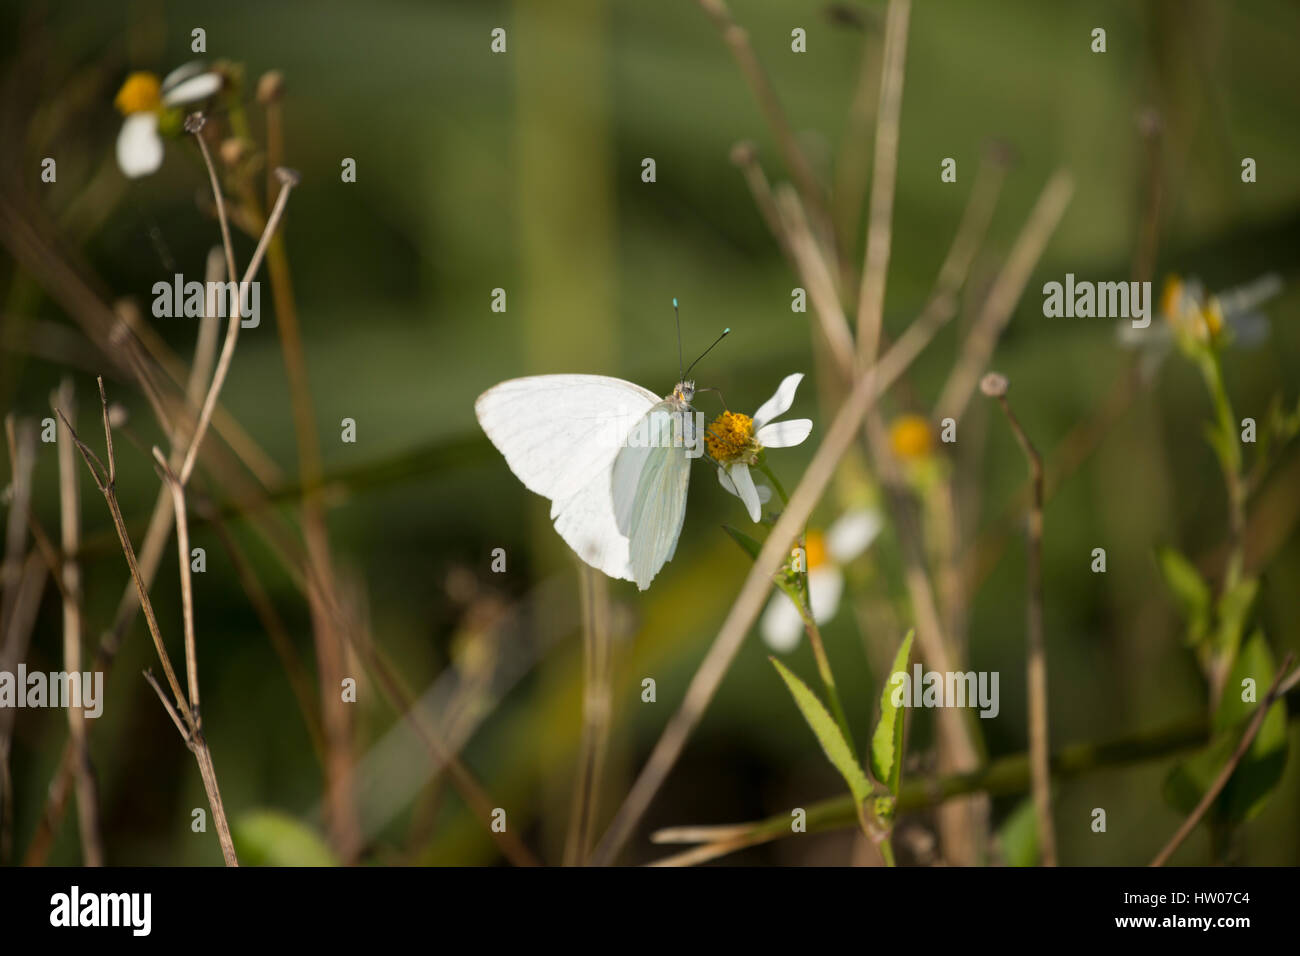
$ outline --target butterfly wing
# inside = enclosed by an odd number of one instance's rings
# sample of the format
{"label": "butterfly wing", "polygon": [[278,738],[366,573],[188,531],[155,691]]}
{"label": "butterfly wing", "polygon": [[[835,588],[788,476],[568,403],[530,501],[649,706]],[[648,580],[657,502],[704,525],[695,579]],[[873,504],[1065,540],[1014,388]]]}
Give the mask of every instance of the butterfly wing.
{"label": "butterfly wing", "polygon": [[484,392],[476,402],[476,414],[483,429],[519,480],[530,490],[552,500],[551,517],[559,534],[584,561],[611,577],[633,580],[629,562],[629,540],[616,521],[612,496],[612,469],[629,430],[661,400],[652,392],[625,380],[595,375],[543,375],[506,381]]}
{"label": "butterfly wing", "polygon": [[481,394],[474,405],[481,427],[506,460],[512,471],[528,489],[558,503],[579,491],[595,473],[611,464],[627,431],[661,399],[648,390],[619,378],[591,375],[542,375],[504,381]]}
{"label": "butterfly wing", "polygon": [[684,520],[690,473],[690,461],[682,444],[689,444],[689,436],[683,436],[680,430],[693,428],[689,414],[678,413],[672,403],[660,402],[647,413],[648,434],[662,436],[667,433],[653,423],[667,421],[677,442],[656,441],[645,447],[627,447],[620,451],[614,463],[612,475],[614,511],[618,529],[627,537],[631,579],[644,591],[662,567],[674,554]]}

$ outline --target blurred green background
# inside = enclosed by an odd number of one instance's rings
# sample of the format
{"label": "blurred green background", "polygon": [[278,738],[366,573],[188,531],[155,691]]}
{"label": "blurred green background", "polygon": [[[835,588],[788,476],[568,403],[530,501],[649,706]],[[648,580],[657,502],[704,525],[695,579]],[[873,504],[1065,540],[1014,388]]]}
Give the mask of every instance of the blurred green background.
{"label": "blurred green background", "polygon": [[[153,283],[178,270],[199,277],[218,231],[193,145],[171,140],[159,174],[127,182],[112,167],[116,89],[131,69],[163,73],[191,59],[190,30],[206,29],[208,59],[242,63],[255,136],[263,127],[251,90],[264,70],[284,72],[285,162],[303,173],[284,227],[329,491],[329,527],[336,561],[362,594],[375,639],[415,692],[475,667],[475,642],[495,648],[486,667],[518,673],[483,708],[462,755],[524,840],[548,863],[562,855],[580,726],[578,595],[574,562],[546,522],[547,503],[522,487],[476,427],[473,398],[502,378],[561,371],[618,375],[664,394],[677,374],[671,298],[681,300],[685,352],[696,353],[725,325],[733,334],[697,371],[737,409],[752,411],[790,371],[814,372],[808,317],[789,309],[795,280],[728,155],[737,140],[754,140],[770,179],[788,178],[755,100],[715,28],[695,3],[564,2],[135,3],[35,2],[0,6],[6,193],[94,227],[61,237],[105,301],[133,297],[147,316]],[[1288,285],[1266,308],[1272,335],[1261,348],[1229,352],[1226,377],[1238,414],[1262,419],[1275,394],[1295,404],[1300,353],[1295,282],[1300,233],[1300,94],[1293,51],[1300,11],[1293,2],[995,3],[917,2],[910,26],[885,327],[895,338],[924,305],[989,139],[1004,141],[1016,157],[970,286],[982,295],[1051,172],[1068,168],[1076,193],[995,353],[1025,427],[1046,454],[1112,397],[1131,359],[1105,319],[1044,319],[1038,289],[1050,279],[1129,279],[1146,201],[1140,111],[1156,108],[1164,126],[1156,283],[1173,271],[1222,290],[1277,271]],[[1171,357],[1047,505],[1044,565],[1053,744],[1133,735],[1203,713],[1205,687],[1150,556],[1163,543],[1212,564],[1227,532],[1222,478],[1201,432],[1211,408],[1193,367]],[[678,553],[645,595],[624,581],[611,585],[620,630],[613,734],[599,812],[602,829],[677,703],[746,574],[748,562],[719,526],[745,526],[743,508],[698,464]],[[205,724],[231,819],[273,808],[319,830],[323,776],[288,682],[216,535],[196,521],[192,542],[209,553],[196,593]],[[640,862],[665,854],[645,839],[654,826],[747,821],[840,794],[842,787],[771,669],[757,634],[751,636],[623,859]],[[214,835],[190,833],[190,808],[206,806],[195,764],[138,672],[157,661],[139,619],[107,680],[105,716],[91,726],[110,863],[219,863]],[[865,48],[878,56],[883,3],[849,2],[856,24],[818,3],[732,2],[822,179],[831,180]],[[1055,820],[1065,864],[1145,864],[1182,820],[1159,796],[1170,758],[1059,784]],[[46,417],[49,391],[72,369],[84,422],[92,421],[95,362],[81,347],[33,345],[48,322],[77,328],[6,249],[0,259],[0,404],[20,416]],[[367,829],[367,862],[491,863],[498,851],[452,790],[401,784],[424,759],[418,747],[367,782],[366,802],[397,794]],[[970,666],[1001,672],[1001,715],[981,726],[993,756],[1024,750],[1024,548],[1013,526],[971,603]],[[267,289],[261,327],[243,332],[221,402],[290,476],[297,471],[291,400]],[[1300,648],[1295,451],[1287,448],[1273,474],[1277,507],[1256,616],[1277,657]],[[1004,424],[976,399],[963,429],[983,451],[958,449],[980,490],[969,526],[995,530],[1024,480],[1024,462]],[[68,729],[62,713],[19,712],[11,760],[17,856],[33,834]],[[866,649],[897,644],[845,605],[825,633],[850,718],[866,738],[884,676]],[[88,641],[108,625],[126,579],[103,501],[82,475]],[[1265,810],[1241,832],[1234,859],[1254,865],[1300,863],[1300,773],[1293,759]],[[120,499],[138,534],[159,488],[147,448],[161,437],[140,394],[110,380],[143,446],[119,441]],[[308,666],[313,659],[310,619],[301,593],[238,516],[230,523]],[[964,309],[890,396],[885,413],[929,410],[950,369],[971,310]],[[854,838],[847,830],[755,847],[728,863],[848,863]],[[794,406],[817,423],[811,441],[771,460],[790,489],[830,423],[813,377]],[[62,651],[58,594],[47,586],[27,666],[57,670]],[[370,753],[398,718],[366,679],[357,706],[357,757]],[[152,595],[179,659],[180,613],[174,553],[166,555]],[[40,445],[33,506],[47,529],[59,524],[54,445]],[[887,534],[855,572],[887,591],[896,563]],[[151,324],[181,356],[192,352],[194,320],[154,319]],[[60,826],[51,862],[80,861],[74,812]],[[1201,829],[1174,860],[1204,863],[1209,843]],[[788,662],[808,679],[815,669],[805,641]],[[43,156],[58,158],[58,183],[39,182]],[[1092,548],[1107,549],[1108,573],[1089,573]],[[1090,832],[1091,808],[1107,808],[1108,833]],[[911,742],[919,773],[929,733],[921,726]],[[957,159],[957,183],[939,182],[942,158]],[[656,678],[658,702],[641,703],[641,678]],[[1105,27],[1108,51],[1090,53],[1090,30]],[[489,51],[492,28],[507,29],[507,53]],[[1258,182],[1240,182],[1244,156],[1258,161]],[[792,28],[807,30],[808,53],[791,52]],[[508,573],[489,571],[496,547],[507,549]],[[356,419],[357,442],[340,441],[341,419]],[[657,182],[641,181],[642,158],[656,159]],[[356,159],[356,183],[340,181],[343,158]],[[491,311],[493,289],[506,289],[508,311]],[[236,237],[237,258],[246,263],[254,242]],[[829,500],[814,516],[824,526],[837,512]]]}

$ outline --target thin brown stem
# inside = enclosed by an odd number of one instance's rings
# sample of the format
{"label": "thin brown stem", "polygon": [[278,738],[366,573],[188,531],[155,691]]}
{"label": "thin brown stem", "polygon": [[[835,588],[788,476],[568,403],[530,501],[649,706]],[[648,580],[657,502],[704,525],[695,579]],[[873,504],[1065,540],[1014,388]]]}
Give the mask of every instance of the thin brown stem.
{"label": "thin brown stem", "polygon": [[187,678],[190,705],[193,711],[195,720],[201,728],[200,705],[200,692],[198,679],[190,548],[189,543],[189,530],[184,489],[176,475],[172,472],[161,450],[155,446],[153,454],[166,485],[171,493],[176,521],[177,547],[182,599],[182,610]]}
{"label": "thin brown stem", "polygon": [[1269,690],[1257,708],[1247,729],[1233,754],[1196,807],[1150,864],[1153,868],[1163,866],[1202,819],[1227,784],[1239,763],[1254,741],[1270,708],[1280,695],[1283,683],[1294,659],[1294,653],[1288,653],[1280,666]]}
{"label": "thin brown stem", "polygon": [[[213,378],[200,411],[199,418],[178,475],[181,485],[186,484],[194,466],[198,451],[210,422],[222,387],[231,365],[240,327],[242,322],[242,308],[232,308],[226,336]],[[238,286],[238,294],[242,305],[244,288],[256,273],[271,236],[279,225],[290,191],[297,182],[296,174],[288,173],[282,177],[282,187],[258,245],[246,271]],[[210,165],[211,161],[204,149],[204,156]],[[229,264],[233,277],[233,259]]]}
{"label": "thin brown stem", "polygon": [[900,119],[910,0],[890,0],[887,10],[880,96],[877,123],[867,240],[857,312],[858,332],[857,340],[859,360],[864,368],[875,360],[880,340],[886,277],[892,243],[892,220],[895,195]]}
{"label": "thin brown stem", "polygon": [[772,85],[761,65],[744,29],[735,22],[724,0],[698,0],[699,4],[722,35],[755,97],[773,134],[786,165],[806,204],[811,210],[823,241],[833,245],[834,237],[823,188],[797,139]]}
{"label": "thin brown stem", "polygon": [[202,113],[195,113],[187,117],[184,124],[186,131],[192,134],[198,145],[208,173],[216,207],[225,255],[229,282],[235,282],[237,273],[226,207],[216,169],[202,131],[205,121]]}
{"label": "thin brown stem", "polygon": [[[110,513],[144,612],[150,633],[178,709],[189,723],[189,712],[184,695],[164,645],[137,559],[117,501],[114,485],[108,482],[108,472],[91,449],[81,440],[60,409],[60,415],[109,507]],[[101,399],[105,402],[100,378]]]}
{"label": "thin brown stem", "polygon": [[1037,822],[1039,849],[1043,866],[1057,865],[1056,843],[1051,808],[1049,726],[1047,696],[1047,668],[1043,611],[1042,562],[1044,471],[1041,457],[1012,410],[1006,396],[1009,384],[1004,376],[993,373],[984,378],[980,388],[987,394],[996,398],[1028,462],[1032,492],[1031,506],[1028,517],[1027,592],[1027,636],[1026,659],[1031,781]]}
{"label": "thin brown stem", "polygon": [[181,718],[150,670],[146,669],[142,673],[145,679],[154,690],[166,712],[177,728],[186,747],[192,751],[194,750],[194,745],[189,732]]}
{"label": "thin brown stem", "polygon": [[854,348],[850,326],[841,306],[833,275],[812,233],[797,195],[792,189],[778,187],[775,197],[775,206],[782,232],[787,238],[788,244],[798,272],[806,286],[822,331],[843,381],[848,381],[852,373]]}
{"label": "thin brown stem", "polygon": [[565,865],[585,865],[595,833],[597,802],[607,748],[612,705],[611,680],[611,642],[608,588],[605,577],[584,564],[578,568],[583,612],[582,621],[584,668],[583,693],[583,726],[580,739],[578,766],[564,856]]}
{"label": "thin brown stem", "polygon": [[[59,475],[62,561],[55,573],[60,581],[63,602],[64,646],[64,669],[71,679],[74,674],[83,700],[87,689],[85,677],[94,677],[82,672],[82,631],[81,580],[78,556],[80,541],[80,499],[76,474],[73,442],[64,440],[57,444]],[[87,745],[86,720],[82,702],[69,700],[67,706],[70,744],[74,753],[73,762],[79,827],[84,863],[88,866],[102,866],[104,861],[95,776]],[[65,378],[60,387],[51,397],[52,406],[66,408],[69,414],[75,414],[72,381]]]}
{"label": "thin brown stem", "polygon": [[[186,739],[194,751],[216,825],[226,866],[234,866],[238,864],[212,760],[193,706],[198,700],[186,701],[163,641],[149,595],[117,501],[115,486],[116,466],[113,451],[107,400],[102,378],[98,381],[109,464],[105,470],[101,462],[99,471],[91,461],[98,461],[94,454],[76,434],[63,412],[59,413],[106,500],[135,584],[157,653],[172,693],[179,722],[188,732]],[[187,641],[187,665],[192,663],[192,641]],[[197,674],[192,665],[186,669],[195,677],[193,686],[197,687]]]}

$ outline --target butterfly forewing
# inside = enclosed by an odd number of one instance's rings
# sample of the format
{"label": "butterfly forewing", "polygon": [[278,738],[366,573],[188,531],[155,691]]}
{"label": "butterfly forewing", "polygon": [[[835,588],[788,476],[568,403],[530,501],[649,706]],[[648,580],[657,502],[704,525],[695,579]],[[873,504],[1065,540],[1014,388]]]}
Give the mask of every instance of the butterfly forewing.
{"label": "butterfly forewing", "polygon": [[510,468],[528,489],[559,503],[580,492],[595,474],[610,467],[628,430],[660,400],[654,393],[624,380],[598,375],[540,375],[505,381],[484,392],[476,402],[476,413],[483,430],[505,458]]}

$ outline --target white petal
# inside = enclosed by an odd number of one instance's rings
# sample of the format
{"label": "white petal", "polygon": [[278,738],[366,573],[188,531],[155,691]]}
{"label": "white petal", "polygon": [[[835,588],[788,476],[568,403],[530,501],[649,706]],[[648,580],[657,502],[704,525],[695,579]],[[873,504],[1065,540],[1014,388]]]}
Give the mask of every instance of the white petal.
{"label": "white petal", "polygon": [[737,493],[744,503],[752,520],[758,523],[761,519],[761,504],[749,470],[748,466],[742,463],[737,463],[729,467],[729,476],[737,489]]}
{"label": "white petal", "polygon": [[831,525],[827,532],[827,550],[834,561],[841,564],[847,563],[862,554],[871,544],[883,528],[883,519],[879,511],[872,509],[855,509],[844,514]]}
{"label": "white petal", "polygon": [[772,489],[765,484],[756,483],[756,489],[760,503],[767,504],[772,499]]}
{"label": "white petal", "polygon": [[166,92],[182,82],[201,73],[210,72],[205,62],[201,60],[196,60],[185,63],[168,73],[161,82],[161,89]]}
{"label": "white petal", "polygon": [[725,469],[720,467],[718,471],[719,482],[727,493],[740,497],[740,493],[731,477],[727,473]]}
{"label": "white petal", "polygon": [[753,425],[756,431],[765,424],[773,420],[788,410],[792,406],[797,388],[803,377],[803,373],[795,373],[788,376],[782,381],[775,394],[760,406],[753,416]]}
{"label": "white petal", "polygon": [[788,653],[797,647],[803,630],[803,622],[796,605],[784,591],[775,591],[760,621],[760,629],[765,642],[772,650],[781,653]]}
{"label": "white petal", "polygon": [[798,419],[769,424],[756,431],[755,436],[759,443],[765,447],[777,448],[798,446],[806,439],[812,430],[813,422],[809,419]]}
{"label": "white petal", "polygon": [[153,173],[160,167],[163,157],[163,144],[157,133],[158,116],[151,112],[143,112],[130,115],[125,119],[116,144],[117,161],[123,173],[130,178],[138,178]]}
{"label": "white petal", "polygon": [[1270,324],[1266,316],[1258,312],[1251,312],[1233,315],[1226,320],[1233,333],[1233,345],[1245,348],[1250,348],[1261,344],[1269,338]]}
{"label": "white petal", "polygon": [[830,620],[834,617],[838,609],[843,590],[844,577],[836,567],[827,565],[811,569],[808,573],[809,597],[814,620],[820,624]]}
{"label": "white petal", "polygon": [[182,80],[170,89],[166,89],[163,95],[164,105],[173,106],[194,103],[214,95],[221,89],[223,78],[219,73],[207,72]]}

